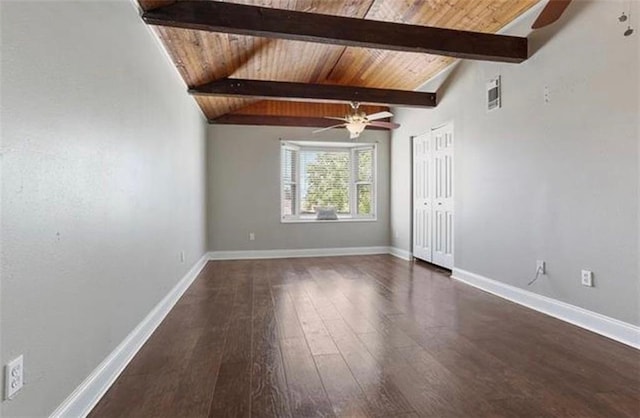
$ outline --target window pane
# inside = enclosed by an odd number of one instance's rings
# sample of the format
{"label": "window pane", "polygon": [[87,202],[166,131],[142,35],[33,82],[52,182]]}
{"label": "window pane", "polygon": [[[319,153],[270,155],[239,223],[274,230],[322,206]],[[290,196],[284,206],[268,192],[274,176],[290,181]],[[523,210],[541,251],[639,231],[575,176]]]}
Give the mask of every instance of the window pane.
{"label": "window pane", "polygon": [[296,170],[296,166],[297,152],[291,149],[284,149],[282,156],[282,176],[283,182],[289,183],[295,181],[294,179]]}
{"label": "window pane", "polygon": [[357,150],[355,154],[356,154],[357,166],[357,181],[366,182],[372,182],[373,172],[372,168],[373,166],[373,149],[366,149],[364,150]]}
{"label": "window pane", "polygon": [[282,215],[285,216],[292,215],[295,213],[296,201],[295,203],[296,193],[296,184],[283,184],[282,207]]}
{"label": "window pane", "polygon": [[302,150],[301,155],[301,213],[315,213],[317,207],[334,207],[339,214],[346,214],[350,213],[349,197],[349,167],[350,153],[346,151],[320,151]]}
{"label": "window pane", "polygon": [[358,215],[372,215],[372,194],[371,192],[372,188],[370,184],[359,184],[356,186],[357,190],[357,211]]}

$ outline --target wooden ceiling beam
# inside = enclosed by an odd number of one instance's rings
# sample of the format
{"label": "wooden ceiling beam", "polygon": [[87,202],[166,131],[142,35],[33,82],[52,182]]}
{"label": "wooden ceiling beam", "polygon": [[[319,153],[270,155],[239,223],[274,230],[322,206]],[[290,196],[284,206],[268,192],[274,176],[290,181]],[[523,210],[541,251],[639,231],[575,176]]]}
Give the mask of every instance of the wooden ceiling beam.
{"label": "wooden ceiling beam", "polygon": [[231,96],[264,98],[280,100],[306,100],[326,102],[357,102],[365,104],[377,104],[416,107],[436,107],[436,94],[432,93],[336,85],[319,84],[273,81],[253,80],[229,78],[223,78],[188,90],[189,94],[203,96]]}
{"label": "wooden ceiling beam", "polygon": [[528,38],[397,23],[261,7],[215,1],[180,1],[170,5],[143,12],[142,19],[148,24],[197,30],[340,45],[357,47],[433,54],[468,59],[518,63],[528,59]]}
{"label": "wooden ceiling beam", "polygon": [[[338,124],[339,122],[334,120],[318,117],[296,116],[264,115],[236,114],[230,113],[209,120],[209,124],[255,125],[253,126],[281,126],[306,127],[323,128]],[[372,130],[389,130],[386,128],[369,126],[365,129]]]}

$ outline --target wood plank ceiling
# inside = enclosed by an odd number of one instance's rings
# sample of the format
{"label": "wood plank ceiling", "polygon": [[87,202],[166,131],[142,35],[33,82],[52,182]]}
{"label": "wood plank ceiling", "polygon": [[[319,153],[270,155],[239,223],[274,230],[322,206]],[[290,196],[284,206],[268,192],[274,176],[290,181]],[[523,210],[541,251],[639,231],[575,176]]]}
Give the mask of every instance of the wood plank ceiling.
{"label": "wood plank ceiling", "polygon": [[[450,64],[454,58],[427,54],[371,49],[200,31],[178,28],[153,26],[154,31],[163,43],[187,85],[191,88],[225,77],[265,80],[344,85],[407,90],[414,90]],[[229,0],[228,2],[308,12],[490,33],[495,33],[541,0]],[[206,117],[212,121],[222,116],[231,114],[319,118],[326,115],[342,115],[348,112],[348,105],[329,103],[297,102],[209,96],[194,96]],[[138,0],[145,11],[174,1]],[[381,106],[364,106],[360,108],[367,113],[383,110]]]}

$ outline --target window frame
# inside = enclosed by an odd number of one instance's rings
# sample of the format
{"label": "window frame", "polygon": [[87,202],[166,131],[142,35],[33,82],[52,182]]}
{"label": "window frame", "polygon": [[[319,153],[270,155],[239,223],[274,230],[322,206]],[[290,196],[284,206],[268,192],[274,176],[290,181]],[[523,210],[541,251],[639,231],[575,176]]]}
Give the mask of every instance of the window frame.
{"label": "window frame", "polygon": [[[280,187],[280,223],[321,223],[377,221],[377,143],[362,143],[318,141],[289,141],[281,140],[279,175]],[[315,214],[301,214],[302,201],[301,196],[302,189],[301,184],[302,153],[306,151],[349,152],[349,158],[349,214],[338,214],[338,220],[317,220]],[[283,168],[284,149],[296,150],[295,173],[292,173],[292,181],[286,184],[295,184],[295,213],[291,215],[284,215],[284,205],[283,207],[285,183]],[[372,150],[372,166],[371,181],[358,181],[358,168],[356,162],[356,153],[361,150]],[[369,184],[371,188],[371,215],[361,215],[357,214],[358,204],[357,189],[359,184]]]}

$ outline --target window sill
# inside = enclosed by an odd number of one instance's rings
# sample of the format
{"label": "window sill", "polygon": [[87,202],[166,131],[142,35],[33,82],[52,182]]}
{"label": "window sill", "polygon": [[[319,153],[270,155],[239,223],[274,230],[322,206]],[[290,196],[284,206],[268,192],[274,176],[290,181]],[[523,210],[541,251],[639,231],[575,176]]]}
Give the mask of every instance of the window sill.
{"label": "window sill", "polygon": [[377,218],[359,218],[347,217],[339,218],[336,220],[320,220],[313,218],[301,218],[285,219],[281,219],[281,223],[332,223],[355,222],[373,222],[377,221]]}

